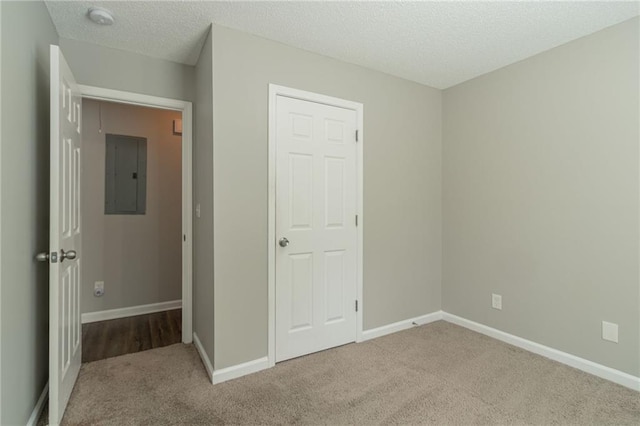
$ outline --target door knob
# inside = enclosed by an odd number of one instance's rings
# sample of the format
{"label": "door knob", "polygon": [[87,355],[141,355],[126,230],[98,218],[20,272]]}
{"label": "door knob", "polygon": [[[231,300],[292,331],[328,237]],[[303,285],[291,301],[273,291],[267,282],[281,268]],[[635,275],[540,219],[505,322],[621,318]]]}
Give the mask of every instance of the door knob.
{"label": "door knob", "polygon": [[65,259],[72,260],[76,259],[77,255],[75,250],[70,250],[66,252],[62,249],[61,250],[60,260],[62,263]]}
{"label": "door knob", "polygon": [[282,247],[287,247],[289,243],[289,240],[285,237],[284,237],[279,240],[279,245]]}
{"label": "door knob", "polygon": [[49,253],[47,252],[41,252],[36,255],[35,259],[40,262],[48,262],[49,260]]}

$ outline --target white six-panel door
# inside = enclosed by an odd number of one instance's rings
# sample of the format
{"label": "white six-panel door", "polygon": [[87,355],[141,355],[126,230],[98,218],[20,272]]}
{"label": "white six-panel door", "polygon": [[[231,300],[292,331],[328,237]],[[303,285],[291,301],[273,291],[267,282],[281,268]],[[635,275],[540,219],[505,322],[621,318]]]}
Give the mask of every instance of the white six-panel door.
{"label": "white six-panel door", "polygon": [[276,327],[275,360],[280,361],[356,341],[356,322],[357,236],[356,219],[357,197],[356,140],[357,113],[353,110],[282,96],[276,96],[276,266],[275,317]]}
{"label": "white six-panel door", "polygon": [[50,246],[49,250],[50,292],[49,423],[53,425],[60,423],[78,374],[81,362],[80,257],[80,190],[81,96],[72,74],[58,47],[51,45],[50,54],[51,121],[50,148]]}

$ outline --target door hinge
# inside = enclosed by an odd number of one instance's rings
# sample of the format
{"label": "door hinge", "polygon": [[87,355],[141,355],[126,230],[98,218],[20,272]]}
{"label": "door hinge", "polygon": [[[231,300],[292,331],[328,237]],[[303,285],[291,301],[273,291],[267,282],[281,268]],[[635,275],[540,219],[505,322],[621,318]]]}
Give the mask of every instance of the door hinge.
{"label": "door hinge", "polygon": [[183,241],[187,242],[186,241],[186,235],[183,235]]}
{"label": "door hinge", "polygon": [[355,300],[355,311],[358,312],[358,300]]}
{"label": "door hinge", "polygon": [[358,224],[358,215],[356,215],[355,218],[355,225],[357,228]]}
{"label": "door hinge", "polygon": [[357,129],[355,132],[355,139],[357,143],[359,139],[359,132]]}

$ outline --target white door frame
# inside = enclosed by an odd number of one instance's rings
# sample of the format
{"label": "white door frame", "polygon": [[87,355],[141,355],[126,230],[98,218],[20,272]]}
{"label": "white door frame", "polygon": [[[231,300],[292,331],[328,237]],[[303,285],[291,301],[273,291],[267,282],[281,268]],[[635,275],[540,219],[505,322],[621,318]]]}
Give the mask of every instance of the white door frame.
{"label": "white door frame", "polygon": [[356,314],[356,342],[363,342],[363,312],[364,308],[363,297],[363,235],[364,225],[363,202],[363,143],[364,139],[363,124],[363,104],[277,85],[269,84],[269,113],[268,121],[269,125],[268,138],[268,185],[268,363],[270,367],[275,366],[276,324],[275,318],[276,310],[276,277],[275,273],[276,257],[276,121],[276,97],[281,96],[353,110],[356,112],[358,134],[356,146],[356,191],[357,203],[356,212],[358,216],[356,266],[356,286],[358,305],[358,310]]}
{"label": "white door frame", "polygon": [[193,339],[192,297],[192,279],[193,273],[192,254],[192,201],[193,193],[192,170],[192,136],[193,132],[192,109],[192,103],[187,101],[159,97],[135,93],[102,88],[84,85],[79,85],[83,98],[121,103],[126,104],[177,111],[182,112],[183,129],[182,136],[182,231],[183,235],[182,254],[182,343],[192,343]]}

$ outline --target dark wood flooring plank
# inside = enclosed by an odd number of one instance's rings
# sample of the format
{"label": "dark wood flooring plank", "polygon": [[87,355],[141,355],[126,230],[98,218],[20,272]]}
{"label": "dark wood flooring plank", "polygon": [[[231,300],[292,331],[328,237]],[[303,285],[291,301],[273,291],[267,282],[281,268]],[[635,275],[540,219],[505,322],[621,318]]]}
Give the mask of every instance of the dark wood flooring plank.
{"label": "dark wood flooring plank", "polygon": [[128,339],[124,337],[128,335],[128,332],[132,324],[131,318],[123,318],[104,322],[107,329],[107,339],[105,347],[105,358],[108,358],[121,355],[127,353],[127,347]]}
{"label": "dark wood flooring plank", "polygon": [[84,324],[82,329],[83,347],[82,362],[88,362],[169,345],[181,342],[181,309],[99,322]]}
{"label": "dark wood flooring plank", "polygon": [[149,324],[151,340],[151,343],[154,348],[163,346],[164,338],[163,340],[163,335],[165,331],[163,325],[164,316],[160,313],[156,313],[149,316]]}
{"label": "dark wood flooring plank", "polygon": [[178,343],[182,341],[182,314],[181,316],[182,310],[180,309],[170,311],[166,311],[168,316],[167,321],[171,334],[171,339],[169,344],[173,344]]}
{"label": "dark wood flooring plank", "polygon": [[103,326],[103,322],[96,322],[94,323],[84,324],[83,327],[82,362],[90,362],[95,360],[104,359],[108,337],[108,328]]}
{"label": "dark wood flooring plank", "polygon": [[173,336],[172,340],[180,342],[182,340],[181,338],[182,314],[181,316],[182,310],[180,309],[174,309],[176,310],[166,311],[168,317],[167,321],[172,335]]}
{"label": "dark wood flooring plank", "polygon": [[140,315],[132,318],[136,332],[134,334],[134,342],[129,343],[135,343],[130,353],[142,351],[151,349],[154,347],[151,339],[151,335],[149,319],[149,315]]}
{"label": "dark wood flooring plank", "polygon": [[149,320],[150,328],[152,339],[153,347],[161,347],[181,342],[181,335],[180,328],[176,325],[174,312],[179,310],[172,310],[150,315]]}
{"label": "dark wood flooring plank", "polygon": [[96,333],[92,331],[92,323],[82,324],[82,362],[88,362],[92,360],[93,351],[94,353],[97,345]]}

